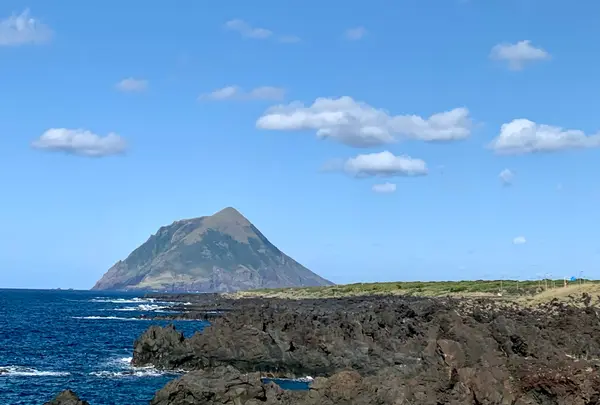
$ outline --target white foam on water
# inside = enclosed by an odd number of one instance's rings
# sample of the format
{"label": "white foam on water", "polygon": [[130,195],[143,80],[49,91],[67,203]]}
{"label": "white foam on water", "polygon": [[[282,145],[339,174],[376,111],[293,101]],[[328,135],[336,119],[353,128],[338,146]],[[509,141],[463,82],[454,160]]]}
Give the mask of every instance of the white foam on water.
{"label": "white foam on water", "polygon": [[90,375],[101,378],[115,378],[138,377],[159,377],[168,373],[160,371],[153,368],[147,368],[143,369],[136,369],[117,371],[101,371],[91,372]]}
{"label": "white foam on water", "polygon": [[85,316],[83,317],[72,317],[72,319],[94,320],[111,320],[130,321],[143,321],[148,319],[134,318],[130,318],[111,316]]}
{"label": "white foam on water", "polygon": [[93,298],[89,301],[93,302],[106,303],[128,304],[151,303],[155,303],[156,301],[155,299],[149,298],[144,298],[122,299],[113,299],[102,297],[95,297],[97,298]]}
{"label": "white foam on water", "polygon": [[100,365],[101,368],[107,367],[108,368],[113,369],[115,368],[122,369],[131,367],[130,362],[131,364],[132,358],[133,357],[124,357],[122,358],[112,358],[107,360]]}
{"label": "white foam on water", "polygon": [[131,306],[121,308],[103,309],[103,311],[126,311],[124,312],[133,311],[148,312],[155,311],[157,312],[165,309],[169,307],[167,306],[162,306],[154,304],[142,304],[133,307]]}
{"label": "white foam on water", "polygon": [[71,374],[67,372],[45,371],[41,371],[33,368],[18,366],[0,366],[0,378],[5,376],[34,377],[59,377],[68,376]]}
{"label": "white foam on water", "polygon": [[[143,298],[121,299],[114,299],[103,297],[96,297],[88,301],[92,302],[101,303],[126,304],[139,304],[138,307],[128,307],[120,309],[114,309],[117,310],[131,311],[138,310],[154,310],[160,307],[164,308],[176,305],[191,305],[192,303],[181,303],[169,301],[159,301],[153,298]],[[142,307],[146,307],[149,309],[137,309]]]}
{"label": "white foam on water", "polygon": [[165,375],[177,375],[183,372],[179,370],[173,371],[167,371],[157,370],[154,366],[137,367],[131,366],[132,357],[125,357],[110,360],[106,364],[107,366],[116,365],[118,369],[114,370],[105,370],[90,372],[90,375],[101,378],[120,378],[143,377],[159,377]]}

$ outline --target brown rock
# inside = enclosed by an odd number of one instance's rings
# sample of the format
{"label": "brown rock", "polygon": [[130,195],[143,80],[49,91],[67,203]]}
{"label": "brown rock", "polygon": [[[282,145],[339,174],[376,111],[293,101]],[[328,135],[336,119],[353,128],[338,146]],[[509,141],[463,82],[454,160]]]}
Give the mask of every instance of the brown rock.
{"label": "brown rock", "polygon": [[65,390],[59,394],[51,401],[44,404],[45,405],[90,405],[89,403],[80,399],[73,391],[69,390]]}

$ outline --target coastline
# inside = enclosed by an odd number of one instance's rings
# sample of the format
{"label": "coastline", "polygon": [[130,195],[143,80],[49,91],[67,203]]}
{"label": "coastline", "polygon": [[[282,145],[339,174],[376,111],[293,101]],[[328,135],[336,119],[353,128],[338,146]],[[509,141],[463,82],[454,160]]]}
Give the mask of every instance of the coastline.
{"label": "coastline", "polygon": [[[170,319],[190,319],[205,316],[210,311],[220,311],[203,332],[187,338],[172,326],[162,327],[152,326],[135,341],[132,364],[136,366],[153,366],[161,370],[183,369],[188,372],[159,390],[150,403],[154,405],[187,405],[186,398],[198,398],[197,404],[263,404],[267,405],[390,404],[405,403],[466,405],[475,403],[528,405],[548,403],[548,399],[574,404],[600,397],[600,355],[600,325],[596,300],[585,294],[564,303],[556,299],[532,306],[484,298],[458,299],[450,297],[372,296],[315,299],[235,298],[221,295],[157,294],[150,297],[181,302],[182,313],[169,315]],[[314,378],[304,391],[284,390],[275,383],[263,381],[266,376],[273,378]]]}

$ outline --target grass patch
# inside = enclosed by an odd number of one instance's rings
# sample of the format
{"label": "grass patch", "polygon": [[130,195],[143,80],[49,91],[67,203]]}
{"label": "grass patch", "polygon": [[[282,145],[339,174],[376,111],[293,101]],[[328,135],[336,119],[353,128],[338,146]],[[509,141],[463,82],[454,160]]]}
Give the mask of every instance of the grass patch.
{"label": "grass patch", "polygon": [[591,286],[600,286],[600,280],[585,280],[569,283],[568,287],[564,288],[564,280],[531,280],[527,281],[505,280],[465,280],[461,281],[400,282],[360,283],[320,287],[305,287],[278,289],[262,289],[240,292],[232,295],[236,297],[263,297],[286,298],[328,298],[369,295],[389,295],[440,296],[477,297],[477,296],[525,298],[541,294],[552,295],[551,291],[557,291],[559,295],[564,294],[576,287]]}

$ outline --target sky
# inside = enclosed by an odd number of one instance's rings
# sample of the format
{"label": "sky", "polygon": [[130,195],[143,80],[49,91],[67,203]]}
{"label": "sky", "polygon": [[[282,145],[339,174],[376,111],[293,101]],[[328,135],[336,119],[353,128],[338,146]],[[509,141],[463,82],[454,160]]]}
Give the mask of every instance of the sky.
{"label": "sky", "polygon": [[107,0],[99,3],[4,0],[0,3],[0,276],[0,288],[90,288],[112,264],[125,257],[161,226],[179,219],[209,215],[229,205],[238,209],[284,252],[317,273],[337,283],[368,281],[481,279],[585,276],[600,279],[600,210],[599,109],[600,2],[592,0],[436,0],[220,1],[182,0],[168,8],[161,2]]}

